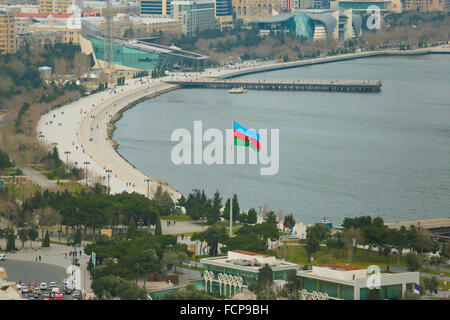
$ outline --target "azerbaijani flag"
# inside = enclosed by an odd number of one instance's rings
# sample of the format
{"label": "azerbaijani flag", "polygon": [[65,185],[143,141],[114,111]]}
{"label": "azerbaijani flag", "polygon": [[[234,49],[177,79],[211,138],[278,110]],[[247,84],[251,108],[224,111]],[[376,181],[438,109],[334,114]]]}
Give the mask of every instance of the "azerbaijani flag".
{"label": "azerbaijani flag", "polygon": [[258,133],[252,130],[247,129],[238,124],[237,122],[233,121],[233,129],[234,141],[234,145],[241,146],[250,146],[254,151],[259,152],[260,150],[260,138]]}

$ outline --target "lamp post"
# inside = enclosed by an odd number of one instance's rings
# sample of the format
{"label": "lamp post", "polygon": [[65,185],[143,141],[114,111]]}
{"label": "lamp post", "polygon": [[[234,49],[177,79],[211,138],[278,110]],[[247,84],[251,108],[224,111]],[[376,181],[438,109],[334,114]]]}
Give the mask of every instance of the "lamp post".
{"label": "lamp post", "polygon": [[85,183],[87,187],[88,184],[88,175],[87,166],[90,165],[90,162],[86,161],[85,163],[84,161],[85,169],[85,177],[86,181]]}
{"label": "lamp post", "polygon": [[70,153],[71,155],[71,152],[69,151],[65,151],[64,154],[66,154],[66,164],[67,170],[69,173],[68,158]]}
{"label": "lamp post", "polygon": [[110,193],[110,179],[112,170],[108,169],[109,170],[106,170],[108,181],[108,188],[107,186],[108,196]]}
{"label": "lamp post", "polygon": [[147,182],[147,198],[149,198],[149,182],[152,180],[148,178],[144,180],[146,181],[144,182]]}
{"label": "lamp post", "polygon": [[39,133],[39,137],[42,143],[42,140],[45,136],[46,135],[40,134]]}

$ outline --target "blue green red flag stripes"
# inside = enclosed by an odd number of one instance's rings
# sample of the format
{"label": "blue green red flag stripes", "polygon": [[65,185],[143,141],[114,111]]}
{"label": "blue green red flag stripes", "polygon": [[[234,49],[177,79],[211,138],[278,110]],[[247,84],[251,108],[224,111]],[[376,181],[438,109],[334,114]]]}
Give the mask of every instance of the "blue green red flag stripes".
{"label": "blue green red flag stripes", "polygon": [[237,122],[233,121],[233,129],[234,141],[234,145],[241,146],[249,146],[258,153],[260,150],[260,139],[259,134],[255,131],[247,129],[238,124]]}

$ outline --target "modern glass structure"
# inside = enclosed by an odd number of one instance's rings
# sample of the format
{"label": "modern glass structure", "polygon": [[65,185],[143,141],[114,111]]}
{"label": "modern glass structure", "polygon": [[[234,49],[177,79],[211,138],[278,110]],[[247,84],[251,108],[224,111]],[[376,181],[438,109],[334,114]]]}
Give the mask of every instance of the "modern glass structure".
{"label": "modern glass structure", "polygon": [[[159,68],[162,62],[161,57],[159,54],[133,48],[129,47],[113,42],[113,63],[117,65],[124,66],[135,69],[146,70],[153,70]],[[90,36],[89,39],[92,45],[96,58],[103,61],[105,60],[104,44],[104,40],[98,37]]]}
{"label": "modern glass structure", "polygon": [[360,16],[352,13],[352,9],[345,11],[341,9],[337,10],[302,10],[291,13],[282,14],[265,19],[258,22],[258,26],[262,35],[272,32],[290,32],[295,33],[299,38],[319,40],[329,37],[336,39],[346,40],[360,35],[362,20]]}

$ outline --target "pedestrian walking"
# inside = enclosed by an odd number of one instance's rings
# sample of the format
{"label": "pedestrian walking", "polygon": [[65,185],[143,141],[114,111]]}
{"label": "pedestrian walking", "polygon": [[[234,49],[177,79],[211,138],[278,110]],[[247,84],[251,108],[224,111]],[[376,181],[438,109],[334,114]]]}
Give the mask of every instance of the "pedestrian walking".
{"label": "pedestrian walking", "polygon": [[39,254],[39,261],[41,261],[41,256]]}

